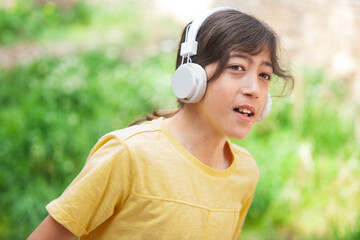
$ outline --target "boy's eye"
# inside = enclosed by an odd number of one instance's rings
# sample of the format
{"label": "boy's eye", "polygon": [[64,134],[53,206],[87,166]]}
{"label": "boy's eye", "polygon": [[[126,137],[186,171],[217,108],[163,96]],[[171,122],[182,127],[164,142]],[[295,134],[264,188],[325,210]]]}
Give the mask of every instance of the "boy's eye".
{"label": "boy's eye", "polygon": [[230,65],[229,68],[231,70],[238,71],[242,71],[245,69],[239,65]]}
{"label": "boy's eye", "polygon": [[261,76],[260,77],[264,78],[266,80],[270,81],[271,80],[271,76],[269,74],[263,73],[259,75]]}

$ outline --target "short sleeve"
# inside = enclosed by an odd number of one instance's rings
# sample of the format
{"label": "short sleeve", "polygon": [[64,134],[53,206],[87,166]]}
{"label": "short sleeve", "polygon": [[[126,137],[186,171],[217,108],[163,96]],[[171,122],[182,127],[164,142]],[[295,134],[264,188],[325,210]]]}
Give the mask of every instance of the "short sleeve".
{"label": "short sleeve", "polygon": [[247,198],[243,204],[242,208],[240,212],[238,224],[236,231],[234,235],[234,239],[238,239],[239,236],[242,230],[243,225],[249,209],[251,205],[253,200],[255,188],[251,193],[251,195]]}
{"label": "short sleeve", "polygon": [[238,239],[239,236],[242,230],[248,211],[249,210],[254,198],[256,187],[259,180],[260,174],[258,167],[255,160],[252,156],[246,149],[241,147],[237,145],[233,145],[237,150],[237,154],[239,154],[243,156],[248,156],[246,163],[246,164],[241,165],[246,168],[246,172],[248,176],[249,186],[249,188],[245,195],[244,199],[242,202],[242,207],[240,213],[238,222],[233,239]]}
{"label": "short sleeve", "polygon": [[59,198],[49,203],[46,208],[52,217],[70,231],[77,236],[87,234],[98,226],[107,219],[112,216],[116,208],[121,207],[129,193],[131,182],[131,165],[128,152],[125,144],[114,136],[110,135],[106,135],[100,139],[98,143],[94,146],[83,169],[80,173]]}

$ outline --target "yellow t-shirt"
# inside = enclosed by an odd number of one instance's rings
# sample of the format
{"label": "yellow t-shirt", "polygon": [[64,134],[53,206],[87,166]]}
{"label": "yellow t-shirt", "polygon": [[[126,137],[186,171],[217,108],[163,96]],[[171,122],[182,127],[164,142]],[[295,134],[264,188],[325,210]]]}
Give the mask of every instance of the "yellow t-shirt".
{"label": "yellow t-shirt", "polygon": [[127,239],[152,240],[169,239],[189,239],[193,240],[204,239],[237,239],[242,227],[247,212],[251,204],[259,175],[258,169],[254,160],[246,151],[228,141],[233,157],[232,163],[226,170],[217,170],[209,167],[198,160],[179,143],[166,127],[162,118],[146,123],[110,133],[101,138],[91,151],[88,159],[83,169],[61,196],[48,204],[46,208],[51,216],[74,234],[84,239]]}

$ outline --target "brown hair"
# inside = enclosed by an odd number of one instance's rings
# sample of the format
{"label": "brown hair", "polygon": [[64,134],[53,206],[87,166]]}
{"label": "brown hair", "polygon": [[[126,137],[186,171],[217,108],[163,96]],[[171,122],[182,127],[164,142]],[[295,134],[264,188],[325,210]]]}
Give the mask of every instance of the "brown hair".
{"label": "brown hair", "polygon": [[[198,47],[197,54],[192,57],[192,62],[199,64],[204,68],[209,64],[217,62],[217,67],[214,73],[207,81],[211,81],[218,78],[225,68],[230,56],[230,52],[235,50],[255,56],[265,50],[269,50],[274,75],[283,80],[284,84],[281,92],[281,96],[286,96],[292,92],[294,85],[294,79],[291,73],[280,65],[279,60],[279,40],[277,34],[265,23],[249,15],[236,10],[224,10],[216,12],[208,17],[201,26],[198,32],[196,39],[198,43]],[[191,22],[183,30],[178,49],[176,63],[176,69],[181,65],[182,58],[180,55],[180,47],[185,38],[187,28]],[[148,115],[141,121],[150,120],[161,117],[169,117],[175,114],[179,110],[162,115],[157,112],[153,115]],[[178,101],[180,109],[185,103]]]}

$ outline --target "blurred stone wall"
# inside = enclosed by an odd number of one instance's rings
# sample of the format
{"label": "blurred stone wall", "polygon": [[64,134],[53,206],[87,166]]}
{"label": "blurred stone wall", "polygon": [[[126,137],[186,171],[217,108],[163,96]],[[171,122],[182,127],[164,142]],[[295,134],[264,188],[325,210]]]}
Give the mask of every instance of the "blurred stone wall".
{"label": "blurred stone wall", "polygon": [[12,6],[13,5],[15,1],[13,0],[3,0],[1,1],[0,2],[0,7],[4,7],[8,8]]}
{"label": "blurred stone wall", "polygon": [[[44,4],[48,2],[53,2],[59,6],[64,7],[70,7],[78,1],[79,0],[32,0],[35,2],[39,4]],[[0,7],[4,7],[8,8],[13,6],[16,2],[16,0],[1,0],[0,3]]]}
{"label": "blurred stone wall", "polygon": [[[351,100],[360,106],[360,72],[356,70],[360,64],[360,0],[239,0],[138,0],[149,6],[149,2],[153,7],[148,8],[149,12],[165,15],[170,15],[175,18],[184,23],[189,21],[199,14],[217,6],[233,6],[266,22],[279,34],[285,59],[289,59],[294,67],[299,67],[304,65],[315,68],[324,68],[331,79],[341,79],[346,85],[350,85],[352,90]],[[94,2],[121,7],[123,0],[85,0],[85,2]],[[69,6],[78,0],[52,0],[60,5]],[[8,7],[15,3],[15,0],[0,0],[0,6]],[[51,0],[34,0],[40,3]]]}
{"label": "blurred stone wall", "polygon": [[170,13],[185,23],[191,20],[200,13],[212,8],[225,5],[235,7],[268,23],[279,35],[281,40],[281,44],[285,58],[290,60],[291,64],[295,67],[307,66],[315,68],[324,68],[327,74],[333,79],[341,79],[345,83],[351,85],[352,93],[349,97],[360,106],[360,73],[357,69],[360,64],[360,0],[250,0],[200,0],[199,2],[201,7],[197,7],[189,0],[178,1],[160,0],[153,0],[154,4],[164,12]]}

